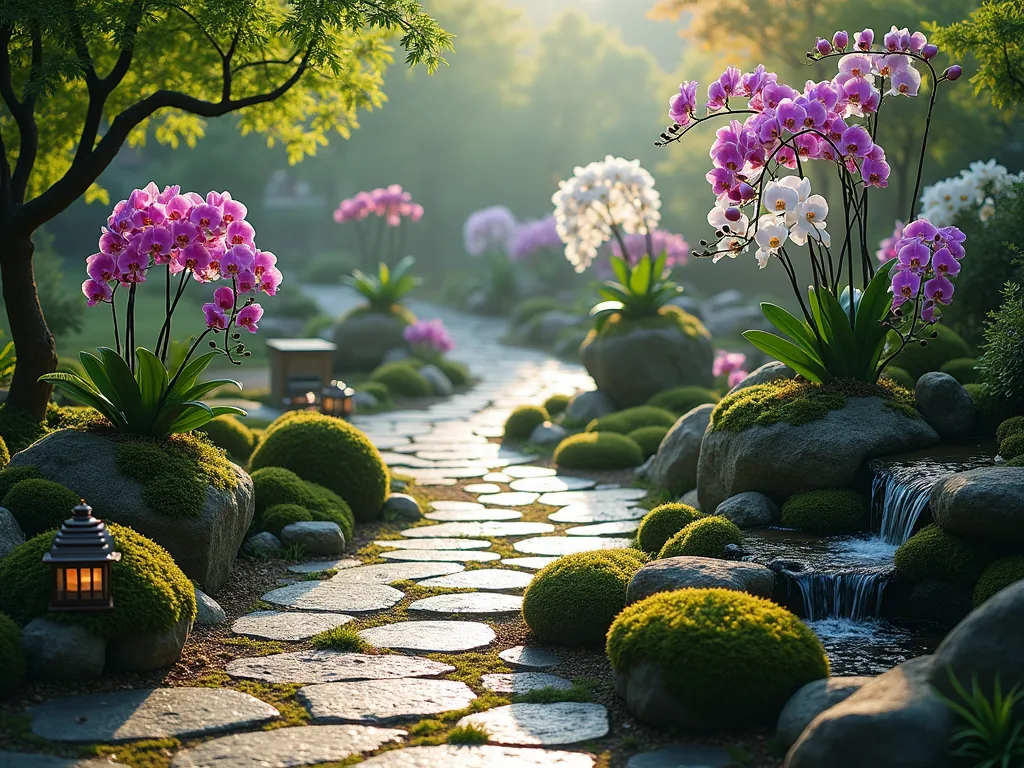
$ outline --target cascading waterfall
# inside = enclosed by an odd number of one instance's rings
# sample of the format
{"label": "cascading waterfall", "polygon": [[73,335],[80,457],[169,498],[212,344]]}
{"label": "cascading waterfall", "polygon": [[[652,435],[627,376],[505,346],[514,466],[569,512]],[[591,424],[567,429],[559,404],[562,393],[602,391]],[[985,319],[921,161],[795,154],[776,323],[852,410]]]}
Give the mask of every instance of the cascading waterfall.
{"label": "cascading waterfall", "polygon": [[872,521],[880,521],[879,535],[882,541],[893,546],[900,546],[909,539],[917,522],[928,503],[931,491],[938,479],[932,475],[913,474],[905,472],[898,472],[893,468],[885,467],[877,470],[873,480],[871,509]]}
{"label": "cascading waterfall", "polygon": [[844,619],[861,620],[877,618],[881,609],[883,591],[889,578],[888,571],[848,572],[812,572],[789,574],[792,583],[800,592],[803,605],[803,616],[809,621],[818,621],[828,619]]}

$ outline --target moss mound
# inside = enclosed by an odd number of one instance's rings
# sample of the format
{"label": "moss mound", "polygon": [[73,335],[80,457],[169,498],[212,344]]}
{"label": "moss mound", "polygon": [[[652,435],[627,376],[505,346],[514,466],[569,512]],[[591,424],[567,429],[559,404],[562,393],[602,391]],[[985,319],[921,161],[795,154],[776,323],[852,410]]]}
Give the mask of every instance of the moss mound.
{"label": "moss mound", "polygon": [[703,516],[697,509],[687,504],[673,502],[656,506],[642,519],[636,534],[637,545],[645,552],[653,556],[662,550],[668,540],[688,525]]}
{"label": "moss mound", "polygon": [[544,403],[543,406],[551,418],[563,413],[566,409],[571,396],[561,394],[551,395]]}
{"label": "moss mound", "polygon": [[520,328],[536,317],[546,312],[566,309],[563,303],[552,297],[538,296],[523,300],[514,307],[509,316],[509,329],[515,329]]}
{"label": "moss mound", "polygon": [[684,386],[663,391],[655,395],[648,401],[647,405],[667,410],[679,415],[685,414],[699,405],[717,403],[720,398],[714,391],[702,387],[692,386]]}
{"label": "moss mound", "polygon": [[674,413],[668,410],[648,405],[643,405],[625,409],[593,420],[586,427],[587,432],[613,432],[625,435],[640,428],[650,426],[662,426],[667,429],[674,425],[677,417]]}
{"label": "moss mound", "polygon": [[40,477],[38,469],[32,466],[17,466],[15,467],[7,467],[0,471],[0,506],[2,506],[2,501],[5,496],[16,484],[24,480],[36,478]]}
{"label": "moss mound", "polygon": [[252,473],[255,498],[255,513],[253,525],[256,530],[262,529],[264,515],[268,509],[278,505],[296,505],[310,512],[311,520],[336,521],[349,543],[353,540],[355,520],[351,508],[339,495],[322,486],[304,480],[289,470],[279,467],[267,467]]}
{"label": "moss mound", "polygon": [[343,420],[311,412],[303,412],[284,421],[273,422],[249,462],[254,471],[267,467],[282,467],[290,470],[303,479],[327,488],[345,500],[357,521],[377,520],[390,486],[389,471],[376,447],[360,430]]}
{"label": "moss mound", "polygon": [[996,439],[1001,442],[1013,434],[1024,434],[1024,416],[1015,416],[1003,421],[998,427],[996,431]]}
{"label": "moss mound", "polygon": [[122,559],[112,564],[112,585],[114,605],[113,611],[88,613],[48,612],[50,593],[50,566],[41,560],[51,547],[54,531],[44,532],[16,548],[0,562],[0,610],[22,625],[39,616],[80,625],[105,638],[168,630],[183,619],[194,620],[196,608],[194,587],[165,549],[130,528],[114,524],[108,524]]}
{"label": "moss mound", "polygon": [[940,371],[948,374],[952,376],[961,384],[978,383],[981,381],[980,373],[976,368],[979,359],[971,357],[952,359],[941,366]]}
{"label": "moss mound", "polygon": [[781,422],[799,425],[823,419],[831,411],[843,408],[848,397],[879,397],[886,405],[912,418],[917,418],[916,403],[913,392],[883,377],[876,385],[847,380],[838,380],[824,386],[802,380],[782,380],[747,387],[723,398],[712,413],[710,430],[739,432],[754,426],[768,426]]}
{"label": "moss mound", "polygon": [[16,623],[9,617],[0,612],[0,656],[3,660],[2,672],[0,672],[0,697],[11,694],[20,686],[24,679],[26,671],[26,663],[20,629]]}
{"label": "moss mound", "polygon": [[1024,455],[1024,433],[1012,433],[1001,441],[999,447],[999,454],[1008,461]]}
{"label": "moss mound", "polygon": [[418,371],[416,365],[404,360],[381,365],[371,373],[371,381],[379,382],[385,384],[392,395],[411,398],[420,398],[432,396],[433,390],[429,381]]}
{"label": "moss mound", "polygon": [[658,559],[680,556],[691,556],[717,558],[723,557],[726,546],[730,544],[742,545],[742,533],[734,523],[722,516],[704,516],[688,524],[666,541],[658,555]]}
{"label": "moss mound", "polygon": [[584,646],[601,644],[614,618],[625,606],[627,586],[632,577],[647,560],[637,549],[591,551],[566,555],[537,572],[524,593],[522,609],[523,618],[535,635],[547,642],[565,645]]}
{"label": "moss mound", "polygon": [[544,422],[550,420],[550,416],[546,409],[540,406],[524,405],[513,410],[506,421],[504,427],[504,439],[515,440],[527,440],[535,428]]}
{"label": "moss mound", "polygon": [[782,526],[823,534],[833,534],[851,532],[863,529],[868,522],[869,508],[868,501],[855,491],[839,489],[829,489],[803,492],[795,494],[785,501],[781,509]]}
{"label": "moss mound", "polygon": [[1019,456],[1006,462],[1005,466],[1012,467],[1020,467],[1024,466],[1024,456]]}
{"label": "moss mound", "polygon": [[5,403],[0,408],[0,435],[9,451],[15,453],[20,452],[45,435],[49,430],[45,424],[41,423],[29,413],[8,407]]}
{"label": "moss mound", "polygon": [[953,360],[972,357],[972,351],[967,342],[948,326],[941,324],[937,324],[933,327],[938,336],[933,339],[928,339],[925,347],[916,342],[906,346],[894,359],[895,363],[909,372],[916,379],[928,372],[941,370],[942,366]]}
{"label": "moss mound", "polygon": [[1011,555],[997,560],[987,567],[982,573],[974,588],[973,595],[973,606],[977,608],[998,592],[1014,583],[1024,579],[1024,555]]}
{"label": "moss mound", "polygon": [[235,416],[225,415],[216,418],[204,425],[198,432],[205,434],[209,441],[226,452],[228,456],[240,463],[246,463],[255,446],[256,437],[252,430]]}
{"label": "moss mound", "polygon": [[896,366],[889,365],[885,369],[881,376],[887,378],[899,385],[911,390],[915,389],[916,380],[911,374],[904,369]]}
{"label": "moss mound", "polygon": [[709,724],[731,727],[744,722],[773,722],[790,696],[804,684],[829,676],[829,664],[821,643],[811,630],[796,616],[768,600],[728,589],[688,589],[653,595],[626,608],[614,622],[608,634],[607,653],[613,669],[624,672],[642,663],[654,664],[660,671],[666,687],[687,711],[708,716]]}
{"label": "moss mound", "polygon": [[638,444],[624,435],[611,432],[585,432],[567,437],[554,449],[553,460],[558,466],[571,469],[582,469],[599,470],[622,469],[638,466],[644,462],[643,452]]}
{"label": "moss mound", "polygon": [[302,507],[295,504],[278,504],[267,509],[262,518],[262,530],[269,532],[275,536],[280,537],[282,529],[291,523],[312,521],[314,519],[311,512]]}
{"label": "moss mound", "polygon": [[659,447],[670,428],[663,426],[648,426],[639,428],[628,433],[627,437],[632,440],[640,446],[643,456],[646,459],[657,453]]}
{"label": "moss mound", "polygon": [[914,582],[932,579],[972,589],[983,571],[993,559],[992,553],[980,545],[952,534],[933,524],[925,527],[897,549],[895,556],[895,565],[898,573]]}
{"label": "moss mound", "polygon": [[599,333],[595,330],[590,331],[583,344],[588,344],[598,335],[605,336],[626,334],[637,328],[675,328],[685,335],[693,339],[705,339],[710,340],[710,334],[702,323],[697,317],[674,305],[665,305],[659,309],[658,314],[654,316],[639,318],[625,318],[620,314],[612,315],[604,324]]}
{"label": "moss mound", "polygon": [[454,387],[461,387],[467,385],[470,380],[470,373],[468,367],[461,363],[445,359],[441,359],[433,363],[445,374]]}
{"label": "moss mound", "polygon": [[0,469],[6,467],[10,460],[10,454],[6,445],[6,444],[0,436]]}
{"label": "moss mound", "polygon": [[3,498],[0,505],[9,510],[18,522],[28,538],[60,526],[63,522],[72,516],[72,511],[80,502],[80,498],[72,491],[57,483],[43,479],[26,479],[14,485]]}
{"label": "moss mound", "polygon": [[1012,409],[1007,401],[990,393],[983,383],[963,385],[971,397],[975,405],[976,413],[976,429],[981,433],[991,435],[996,433],[998,426],[1013,415]]}
{"label": "moss mound", "polygon": [[388,404],[391,400],[391,396],[390,391],[384,383],[377,381],[368,381],[355,387],[357,391],[366,393],[371,395],[377,400],[378,404]]}

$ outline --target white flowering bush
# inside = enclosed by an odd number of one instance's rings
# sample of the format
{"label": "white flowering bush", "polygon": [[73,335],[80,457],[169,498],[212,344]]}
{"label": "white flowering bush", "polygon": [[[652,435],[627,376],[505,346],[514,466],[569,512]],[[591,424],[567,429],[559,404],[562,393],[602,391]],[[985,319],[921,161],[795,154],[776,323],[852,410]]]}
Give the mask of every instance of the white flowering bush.
{"label": "white flowering bush", "polygon": [[925,188],[920,198],[921,208],[920,217],[927,219],[937,226],[948,226],[953,224],[958,214],[963,212],[975,214],[982,221],[987,221],[994,215],[996,198],[1013,185],[1024,181],[1024,173],[1010,174],[1004,166],[998,164],[993,159],[986,162],[978,161],[972,163],[957,176],[941,180]]}

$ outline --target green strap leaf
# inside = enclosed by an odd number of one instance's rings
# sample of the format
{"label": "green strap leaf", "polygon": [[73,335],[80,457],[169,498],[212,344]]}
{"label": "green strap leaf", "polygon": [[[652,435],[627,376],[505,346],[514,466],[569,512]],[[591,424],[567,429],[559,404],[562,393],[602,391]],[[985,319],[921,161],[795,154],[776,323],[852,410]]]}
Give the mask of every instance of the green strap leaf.
{"label": "green strap leaf", "polygon": [[39,380],[51,383],[58,389],[64,392],[81,404],[94,408],[114,424],[118,429],[127,430],[129,426],[120,409],[111,402],[87,382],[76,375],[62,372],[43,375]]}
{"label": "green strap leaf", "polygon": [[598,303],[591,308],[589,315],[595,318],[599,316],[606,315],[621,311],[624,307],[624,302],[611,300]]}
{"label": "green strap leaf", "polygon": [[146,417],[139,387],[126,362],[112,349],[104,347],[98,349],[106,373],[121,402],[122,409],[129,431],[145,433],[150,425],[145,423]]}
{"label": "green strap leaf", "polygon": [[116,389],[111,382],[100,359],[90,353],[82,352],[79,357],[84,370],[91,380],[94,387],[108,399],[119,411],[124,408]]}
{"label": "green strap leaf", "polygon": [[178,391],[190,389],[194,385],[198,378],[214,359],[220,355],[216,352],[209,352],[194,358],[181,370],[180,375],[176,375],[176,380],[171,390],[167,395],[173,395],[175,391]]}
{"label": "green strap leaf", "polygon": [[140,346],[136,351],[138,363],[135,377],[139,388],[143,407],[150,417],[150,427],[155,419],[168,387],[168,378],[167,371],[163,363],[152,352]]}
{"label": "green strap leaf", "polygon": [[628,286],[631,293],[643,295],[647,293],[651,285],[652,269],[652,264],[650,258],[645,255],[632,270]]}
{"label": "green strap leaf", "polygon": [[391,278],[391,273],[386,263],[382,261],[379,263],[378,274],[378,278],[382,286],[387,285]]}
{"label": "green strap leaf", "polygon": [[816,338],[813,331],[807,324],[780,306],[764,301],[760,306],[764,315],[775,328],[790,338],[813,358],[821,360]]}
{"label": "green strap leaf", "polygon": [[628,285],[629,279],[630,268],[628,263],[624,258],[617,256],[611,256],[610,261],[611,265],[616,277],[622,285]]}
{"label": "green strap leaf", "polygon": [[791,342],[767,332],[759,330],[749,330],[741,334],[756,347],[777,360],[786,364],[809,380],[819,383],[825,383],[833,378],[830,374],[820,363],[809,356],[801,349]]}

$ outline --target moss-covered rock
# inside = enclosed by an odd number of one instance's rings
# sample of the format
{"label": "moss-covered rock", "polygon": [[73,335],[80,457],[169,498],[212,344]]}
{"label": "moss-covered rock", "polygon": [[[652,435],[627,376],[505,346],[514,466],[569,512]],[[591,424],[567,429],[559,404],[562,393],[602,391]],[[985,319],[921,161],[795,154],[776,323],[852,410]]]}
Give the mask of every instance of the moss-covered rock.
{"label": "moss-covered rock", "polygon": [[[727,589],[687,589],[653,595],[626,608],[615,620],[608,634],[607,653],[616,677],[616,687],[640,719],[657,724],[672,723],[701,728],[733,728],[748,722],[772,723],[790,697],[806,683],[829,676],[829,664],[821,643],[812,631],[793,614],[766,599]],[[655,679],[663,695],[650,696],[650,685]],[[647,688],[636,695],[630,696],[630,688]]]}
{"label": "moss-covered rock", "polygon": [[564,556],[537,572],[524,593],[522,609],[523,618],[534,634],[545,642],[581,646],[601,644],[614,618],[626,605],[626,591],[630,580],[647,560],[637,549],[591,551]]}
{"label": "moss-covered rock", "polygon": [[999,449],[999,453],[1005,460],[1011,460],[1024,455],[1024,433],[1012,433],[1000,442]]}
{"label": "moss-covered rock", "polygon": [[981,382],[980,373],[977,369],[978,359],[973,357],[966,357],[964,358],[957,358],[950,360],[941,366],[940,371],[948,374],[952,376],[962,385]]}
{"label": "moss-covered rock", "polygon": [[531,405],[523,405],[513,410],[506,421],[504,427],[504,439],[513,440],[527,440],[535,428],[544,422],[550,420],[550,415],[544,407]]}
{"label": "moss-covered rock", "polygon": [[385,384],[392,395],[396,396],[414,398],[430,397],[433,391],[429,381],[408,361],[403,360],[382,365],[376,368],[371,374],[371,380]]}
{"label": "moss-covered rock", "polygon": [[470,373],[468,367],[462,363],[445,359],[441,359],[433,362],[445,375],[455,388],[462,387],[468,384],[470,380]]}
{"label": "moss-covered rock", "polygon": [[39,478],[24,480],[15,484],[0,501],[0,505],[9,510],[18,522],[28,538],[60,526],[63,522],[72,516],[72,510],[80,503],[80,499],[74,492],[55,482]]}
{"label": "moss-covered rock", "polygon": [[932,579],[972,589],[984,570],[995,557],[991,551],[977,543],[950,533],[937,525],[932,524],[923,528],[897,549],[895,556],[895,565],[898,573],[914,582],[919,582]]}
{"label": "moss-covered rock", "polygon": [[973,606],[977,608],[995,594],[1008,586],[1024,579],[1024,555],[1011,555],[999,559],[990,564],[982,573],[973,589]]}
{"label": "moss-covered rock", "polygon": [[712,515],[699,518],[688,524],[666,541],[658,555],[658,559],[680,556],[689,556],[719,558],[724,557],[726,545],[742,545],[742,533],[736,525],[725,517]]}
{"label": "moss-covered rock", "polygon": [[108,612],[48,612],[51,576],[49,565],[43,562],[43,555],[51,548],[54,531],[43,533],[22,544],[0,561],[0,610],[22,625],[41,615],[53,620],[77,624],[102,637],[132,636],[171,629],[183,620],[192,621],[196,614],[195,588],[165,549],[130,528],[111,523],[107,526],[114,537],[116,549],[122,554],[120,561],[112,564],[111,582],[115,608]]}
{"label": "moss-covered rock", "polygon": [[348,542],[353,540],[355,522],[351,508],[340,496],[325,487],[302,479],[291,471],[281,467],[267,467],[254,472],[252,477],[256,499],[256,512],[253,525],[256,530],[270,530],[263,527],[263,516],[269,508],[279,505],[296,505],[310,512],[312,520],[337,522]]}
{"label": "moss-covered rock", "polygon": [[282,529],[291,523],[313,521],[313,516],[310,511],[298,505],[285,503],[272,506],[265,511],[262,520],[262,529],[280,538]]}
{"label": "moss-covered rock", "polygon": [[927,340],[925,347],[918,343],[909,343],[894,359],[894,363],[908,371],[915,379],[930,371],[938,371],[947,363],[953,360],[972,357],[972,350],[967,342],[949,327],[943,324],[937,324],[932,328],[938,337]]}
{"label": "moss-covered rock", "polygon": [[586,432],[568,436],[554,450],[553,459],[558,466],[571,469],[605,470],[630,468],[641,465],[644,460],[643,452],[638,444],[624,435],[611,432]]}
{"label": "moss-covered rock", "polygon": [[825,489],[794,494],[781,506],[781,518],[783,526],[821,534],[834,534],[851,532],[863,529],[868,524],[869,508],[867,500],[856,491],[841,489]]}
{"label": "moss-covered rock", "polygon": [[551,395],[542,405],[552,419],[553,418],[563,413],[567,408],[570,396],[562,394]]}
{"label": "moss-covered rock", "polygon": [[285,467],[301,478],[329,489],[346,501],[358,522],[377,519],[390,487],[389,471],[376,447],[360,430],[343,420],[311,412],[305,413],[272,423],[253,455],[250,464],[254,471],[267,467]]}
{"label": "moss-covered rock", "polygon": [[720,399],[717,393],[710,389],[694,386],[686,386],[669,389],[657,394],[647,401],[647,405],[667,410],[679,415],[685,414],[697,406],[709,403],[717,403]]}
{"label": "moss-covered rock", "polygon": [[626,409],[592,420],[586,427],[587,432],[613,432],[621,434],[626,434],[640,428],[650,426],[662,426],[668,429],[675,423],[677,417],[674,413],[666,409],[646,405]]}
{"label": "moss-covered rock", "polygon": [[662,426],[646,426],[634,430],[628,433],[627,437],[639,445],[645,459],[654,455],[657,451],[669,429],[668,427]]}
{"label": "moss-covered rock", "polygon": [[996,431],[996,439],[1001,442],[1013,434],[1024,434],[1024,416],[1014,416],[1001,422]]}
{"label": "moss-covered rock", "polygon": [[653,556],[662,550],[668,540],[688,525],[704,515],[691,505],[675,502],[670,502],[654,507],[641,521],[636,533],[637,544],[641,550]]}
{"label": "moss-covered rock", "polygon": [[21,631],[17,624],[7,615],[0,613],[0,658],[3,662],[0,672],[0,698],[13,693],[21,684],[24,679],[26,670],[26,661],[22,641]]}
{"label": "moss-covered rock", "polygon": [[888,365],[882,374],[882,377],[887,378],[899,385],[913,391],[916,384],[916,379],[908,372],[904,369],[897,366]]}
{"label": "moss-covered rock", "polygon": [[255,446],[256,438],[252,430],[240,420],[232,415],[225,415],[216,418],[204,425],[198,432],[206,435],[210,442],[214,445],[226,451],[227,455],[237,462],[243,464],[247,461]]}

